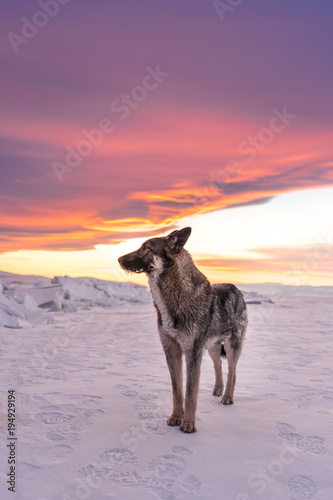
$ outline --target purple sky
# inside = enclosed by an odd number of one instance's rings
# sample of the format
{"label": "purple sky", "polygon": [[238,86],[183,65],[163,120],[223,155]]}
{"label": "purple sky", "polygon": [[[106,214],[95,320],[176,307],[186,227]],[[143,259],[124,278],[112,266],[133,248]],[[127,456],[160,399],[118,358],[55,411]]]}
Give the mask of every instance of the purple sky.
{"label": "purple sky", "polygon": [[[135,235],[146,236],[174,223],[185,216],[217,210],[225,207],[265,202],[282,193],[333,185],[332,160],[333,73],[332,58],[333,36],[332,25],[333,3],[327,0],[319,2],[306,0],[302,2],[246,0],[229,10],[221,21],[213,2],[192,0],[174,1],[71,1],[65,2],[20,0],[3,4],[0,25],[2,41],[0,52],[2,70],[0,85],[1,104],[0,141],[1,195],[0,200],[2,252],[29,249],[88,249],[99,243],[111,243]],[[82,130],[96,129],[103,120],[111,120],[114,130],[103,134],[103,140],[74,168],[66,162],[67,147],[77,150],[79,142],[86,139]],[[285,110],[294,116],[281,132],[274,132],[271,138],[264,133],[274,116],[274,109]],[[260,142],[253,160],[240,152],[240,145],[261,134],[268,142]],[[68,168],[59,181],[53,168],[56,161]],[[227,179],[228,165],[231,160],[239,165]],[[155,81],[150,72],[159,68],[164,76]],[[42,3],[56,15],[40,14]],[[29,35],[28,29],[36,31],[23,43],[17,36]],[[26,20],[46,26],[29,29]],[[131,106],[123,104],[131,93]],[[149,89],[142,91],[143,82],[149,82]]]}

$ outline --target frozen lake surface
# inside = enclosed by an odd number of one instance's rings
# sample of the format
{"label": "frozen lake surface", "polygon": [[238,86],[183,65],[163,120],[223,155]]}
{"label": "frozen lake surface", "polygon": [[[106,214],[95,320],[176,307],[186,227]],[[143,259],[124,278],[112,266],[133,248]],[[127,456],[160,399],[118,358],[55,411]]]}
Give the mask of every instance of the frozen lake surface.
{"label": "frozen lake surface", "polygon": [[[80,284],[65,277],[52,284],[63,285],[67,300],[59,295],[53,311],[36,306],[41,292],[35,292],[35,303],[27,298],[29,287],[35,287],[34,278],[11,286],[14,280],[3,275],[2,317],[5,323],[9,316],[21,318],[7,311],[18,301],[22,323],[10,328],[0,326],[1,388],[0,411],[1,422],[0,499],[53,500],[95,499],[100,500],[122,499],[237,500],[293,500],[304,499],[329,500],[333,492],[332,464],[333,460],[333,370],[332,366],[333,306],[332,289],[293,289],[286,287],[252,286],[245,286],[250,319],[246,342],[239,362],[234,406],[224,406],[211,394],[214,381],[213,365],[207,353],[203,360],[197,417],[198,433],[187,435],[165,424],[172,408],[170,379],[157,331],[155,312],[145,288],[117,287],[100,281]],[[7,402],[8,390],[14,390],[16,415],[15,441],[15,494],[7,490],[8,458]],[[102,295],[92,296],[92,290],[109,290],[110,297],[104,304]],[[40,281],[37,288],[52,286],[50,282]],[[228,369],[224,363],[224,377]]]}

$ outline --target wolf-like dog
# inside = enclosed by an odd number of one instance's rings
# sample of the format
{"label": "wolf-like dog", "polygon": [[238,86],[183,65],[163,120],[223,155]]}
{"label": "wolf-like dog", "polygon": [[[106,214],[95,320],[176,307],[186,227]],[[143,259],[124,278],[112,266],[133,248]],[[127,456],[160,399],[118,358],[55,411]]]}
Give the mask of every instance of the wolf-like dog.
{"label": "wolf-like dog", "polygon": [[[190,254],[183,248],[191,233],[191,228],[187,227],[173,232],[164,237],[154,237],[144,242],[139,249],[123,256],[118,259],[120,266],[128,272],[143,273],[147,275],[154,304],[157,312],[158,330],[171,377],[173,396],[173,412],[167,421],[167,425],[178,426],[185,433],[196,432],[196,413],[201,363],[204,350],[207,349],[214,363],[215,377],[214,396],[222,396],[221,404],[229,405],[234,403],[234,393],[236,377],[236,367],[241,351],[247,324],[247,308],[241,291],[232,284],[211,284],[195,265]],[[224,395],[221,358],[226,356],[228,363],[228,376]],[[183,395],[183,379],[182,360],[184,354],[186,362],[186,382],[185,405]]]}

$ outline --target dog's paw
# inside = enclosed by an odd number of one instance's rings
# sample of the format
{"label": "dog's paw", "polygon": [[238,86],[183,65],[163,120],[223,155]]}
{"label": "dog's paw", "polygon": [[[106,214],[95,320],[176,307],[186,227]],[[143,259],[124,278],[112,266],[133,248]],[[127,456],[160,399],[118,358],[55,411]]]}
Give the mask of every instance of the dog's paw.
{"label": "dog's paw", "polygon": [[225,405],[230,405],[234,404],[234,400],[232,396],[228,395],[224,395],[222,398],[221,403]]}
{"label": "dog's paw", "polygon": [[167,420],[167,424],[170,426],[179,426],[181,423],[182,417],[174,416],[176,415],[171,415]]}
{"label": "dog's paw", "polygon": [[182,422],[180,426],[180,430],[181,430],[185,433],[192,433],[197,431],[194,421],[188,421],[182,420]]}
{"label": "dog's paw", "polygon": [[215,396],[222,396],[223,392],[223,385],[222,387],[216,386],[215,386],[212,393]]}

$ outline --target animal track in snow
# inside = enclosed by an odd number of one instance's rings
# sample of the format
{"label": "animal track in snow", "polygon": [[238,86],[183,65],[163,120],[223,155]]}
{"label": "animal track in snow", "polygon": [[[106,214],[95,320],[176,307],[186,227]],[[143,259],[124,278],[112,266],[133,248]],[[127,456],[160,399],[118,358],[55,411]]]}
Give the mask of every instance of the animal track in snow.
{"label": "animal track in snow", "polygon": [[295,442],[296,437],[303,437],[298,434],[294,433],[296,429],[291,425],[283,422],[277,422],[275,426],[276,427],[278,436],[288,441],[289,442]]}
{"label": "animal track in snow", "polygon": [[117,384],[113,386],[115,388],[119,390],[123,389],[124,390],[128,389],[128,386],[127,386],[123,384]]}
{"label": "animal track in snow", "polygon": [[[95,462],[86,465],[78,470],[78,473],[88,478],[105,478],[110,481],[121,487],[134,488],[149,491],[155,495],[158,499],[165,500],[172,500],[176,499],[182,490],[188,494],[194,494],[202,488],[202,484],[200,480],[192,474],[183,478],[183,474],[186,469],[187,465],[186,457],[191,456],[194,452],[182,445],[175,445],[171,447],[171,453],[158,456],[152,459],[147,467],[150,474],[143,474],[137,470],[138,460],[134,453],[127,448],[112,448],[101,453]],[[140,497],[145,498],[142,492]]]}
{"label": "animal track in snow", "polygon": [[301,451],[307,453],[315,455],[324,455],[327,451],[324,445],[325,439],[321,437],[317,436],[309,436],[305,437],[295,432],[296,428],[289,424],[281,422],[277,422],[276,427],[278,436],[287,441]]}
{"label": "animal track in snow", "polygon": [[160,418],[160,416],[158,413],[149,411],[138,412],[138,419],[141,420],[148,420]]}
{"label": "animal track in snow", "polygon": [[137,401],[131,406],[137,410],[145,411],[154,410],[158,409],[158,405],[154,403],[150,402],[141,401]]}
{"label": "animal track in snow", "polygon": [[145,425],[145,429],[150,433],[160,435],[164,435],[169,432],[171,432],[172,428],[170,426],[164,425],[159,425],[155,423],[151,422]]}
{"label": "animal track in snow", "polygon": [[53,442],[61,442],[63,441],[69,443],[67,442],[75,443],[80,442],[80,437],[79,439],[78,434],[71,433],[65,430],[61,430],[57,431],[52,429],[44,433],[45,438]]}
{"label": "animal track in snow", "polygon": [[304,499],[304,500],[313,498],[317,491],[317,486],[311,478],[310,476],[302,475],[294,475],[289,478],[288,483],[289,488],[293,495],[296,495],[298,499]]}
{"label": "animal track in snow", "polygon": [[139,486],[139,482],[140,476],[136,471],[122,471],[103,465],[99,466],[88,464],[77,471],[86,477],[103,478],[109,478],[114,482],[123,486],[135,487]]}
{"label": "animal track in snow", "polygon": [[178,494],[178,487],[175,491],[175,484],[174,480],[169,478],[163,479],[156,477],[140,477],[140,485],[145,487],[149,490],[153,492],[159,499],[164,500],[172,500],[176,498]]}
{"label": "animal track in snow", "polygon": [[136,456],[129,450],[124,448],[114,448],[116,449],[111,449],[104,452],[100,454],[100,459],[109,461],[113,465],[121,465],[125,464],[136,465],[138,461]]}
{"label": "animal track in snow", "polygon": [[66,423],[71,421],[75,419],[75,415],[67,414],[63,412],[59,411],[45,411],[39,413],[35,416],[36,420],[39,420],[46,424],[50,425],[55,424],[62,423]]}
{"label": "animal track in snow", "polygon": [[152,470],[156,472],[158,476],[163,478],[168,477],[173,477],[184,472],[186,468],[187,464],[183,458],[178,455],[172,454],[168,455],[162,455],[153,459],[148,466],[149,470]]}
{"label": "animal track in snow", "polygon": [[158,396],[151,394],[143,394],[139,396],[139,399],[143,401],[150,401],[155,400],[159,397]]}
{"label": "animal track in snow", "polygon": [[121,394],[127,397],[134,397],[138,396],[138,393],[136,391],[128,389],[121,391]]}
{"label": "animal track in snow", "polygon": [[323,444],[325,440],[324,438],[316,436],[310,436],[306,437],[302,437],[299,441],[299,439],[296,440],[296,447],[302,451],[306,453],[309,453],[315,455],[324,455],[327,451]]}
{"label": "animal track in snow", "polygon": [[192,475],[189,476],[188,476],[180,483],[180,487],[186,491],[190,493],[195,493],[201,489],[202,485],[201,481],[196,477]]}
{"label": "animal track in snow", "polygon": [[309,396],[304,395],[297,398],[297,407],[301,409],[308,409],[310,406],[313,396],[307,395]]}
{"label": "animal track in snow", "polygon": [[86,477],[92,476],[93,477],[102,477],[102,472],[101,474],[102,468],[98,468],[94,465],[92,464],[88,464],[78,469],[79,474],[80,474]]}
{"label": "animal track in snow", "polygon": [[86,477],[101,478],[107,478],[120,486],[135,488],[144,488],[150,490],[159,498],[166,500],[171,500],[175,498],[176,494],[174,490],[175,483],[173,479],[169,478],[160,478],[153,476],[145,476],[138,474],[135,470],[129,471],[125,471],[106,466],[105,463],[99,465],[89,464],[79,469],[78,473]]}

